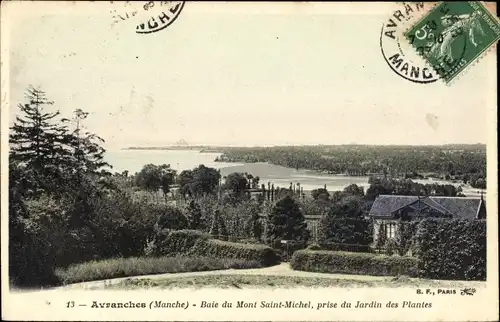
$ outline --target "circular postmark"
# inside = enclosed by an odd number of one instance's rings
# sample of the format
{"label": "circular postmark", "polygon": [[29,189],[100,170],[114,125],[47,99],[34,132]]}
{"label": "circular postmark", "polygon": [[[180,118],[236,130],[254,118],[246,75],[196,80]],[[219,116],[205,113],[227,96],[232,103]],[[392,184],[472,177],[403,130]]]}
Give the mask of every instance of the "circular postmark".
{"label": "circular postmark", "polygon": [[136,29],[136,33],[141,34],[147,34],[157,32],[164,29],[173,23],[177,18],[182,10],[184,6],[185,1],[150,1],[143,5],[144,12],[151,12],[151,16],[147,21],[137,24]]}
{"label": "circular postmark", "polygon": [[380,45],[382,56],[392,71],[404,79],[415,83],[426,84],[436,82],[440,78],[432,68],[423,58],[419,56],[417,52],[404,37],[404,32],[408,26],[408,22],[417,14],[424,11],[424,7],[425,3],[421,2],[403,3],[401,9],[395,11],[383,25],[381,30],[380,39]]}

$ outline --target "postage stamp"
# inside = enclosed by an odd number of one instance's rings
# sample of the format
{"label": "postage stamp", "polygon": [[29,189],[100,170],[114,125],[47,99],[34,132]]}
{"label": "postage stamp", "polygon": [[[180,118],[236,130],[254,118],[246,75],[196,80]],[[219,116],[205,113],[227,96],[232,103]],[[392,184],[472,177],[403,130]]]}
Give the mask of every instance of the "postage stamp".
{"label": "postage stamp", "polygon": [[486,51],[500,39],[500,25],[498,21],[484,6],[481,2],[475,1],[466,2],[443,2],[438,5],[409,30],[404,34],[420,55],[424,57],[444,81],[448,83],[473,63]]}

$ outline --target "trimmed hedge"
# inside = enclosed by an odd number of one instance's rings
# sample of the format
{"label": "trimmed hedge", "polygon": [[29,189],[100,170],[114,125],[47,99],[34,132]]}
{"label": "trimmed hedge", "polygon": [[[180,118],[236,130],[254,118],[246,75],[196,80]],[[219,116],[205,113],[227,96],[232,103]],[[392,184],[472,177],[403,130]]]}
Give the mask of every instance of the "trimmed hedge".
{"label": "trimmed hedge", "polygon": [[416,277],[418,261],[416,258],[408,257],[388,256],[364,253],[339,252],[319,250],[301,250],[294,253],[291,262],[292,269],[299,270],[326,273],[335,273],[365,275],[388,276],[407,275],[411,277]]}
{"label": "trimmed hedge", "polygon": [[183,257],[138,257],[109,259],[97,261],[92,261],[79,264],[73,264],[66,268],[61,268],[56,270],[56,274],[64,285],[65,284],[122,277],[142,275],[170,273],[191,272],[228,269],[245,269],[259,267],[259,263],[254,261],[250,261],[235,259],[224,259],[205,257]]}
{"label": "trimmed hedge", "polygon": [[307,249],[308,250],[322,250],[321,246],[320,246],[316,244],[312,244],[308,246]]}
{"label": "trimmed hedge", "polygon": [[265,245],[247,244],[236,243],[212,239],[204,240],[200,239],[191,250],[190,254],[193,255],[223,258],[239,259],[251,261],[257,261],[263,267],[277,264],[280,262],[280,258],[273,249]]}
{"label": "trimmed hedge", "polygon": [[414,240],[415,255],[420,259],[419,267],[419,274],[423,277],[434,279],[477,280],[486,280],[486,220],[437,219],[433,218],[424,220],[419,225]]}
{"label": "trimmed hedge", "polygon": [[158,256],[163,256],[186,255],[190,253],[192,249],[199,240],[205,240],[211,237],[207,234],[197,230],[181,230],[173,231],[163,230],[158,232],[155,238],[154,245],[153,255]]}

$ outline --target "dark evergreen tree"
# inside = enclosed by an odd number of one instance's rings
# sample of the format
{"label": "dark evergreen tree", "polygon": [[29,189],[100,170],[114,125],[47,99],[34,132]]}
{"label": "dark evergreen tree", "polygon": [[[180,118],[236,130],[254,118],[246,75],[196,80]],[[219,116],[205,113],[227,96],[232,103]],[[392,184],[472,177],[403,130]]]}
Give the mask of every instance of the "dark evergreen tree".
{"label": "dark evergreen tree", "polygon": [[99,169],[106,166],[111,167],[108,163],[104,161],[104,153],[107,151],[100,145],[105,142],[102,138],[92,133],[84,131],[83,122],[89,114],[80,109],[74,110],[74,115],[72,119],[62,119],[63,124],[71,124],[75,128],[63,136],[64,140],[64,143],[68,145],[70,155],[73,157],[67,161],[68,166],[76,173],[80,175],[89,173],[93,174],[97,173]]}
{"label": "dark evergreen tree", "polygon": [[377,238],[375,242],[375,247],[379,249],[384,248],[387,241],[387,234],[385,225],[382,221],[379,226],[377,237]]}
{"label": "dark evergreen tree", "polygon": [[259,214],[258,212],[254,212],[251,217],[251,221],[252,237],[259,241],[262,239],[263,229],[262,224],[260,220]]}
{"label": "dark evergreen tree", "polygon": [[67,128],[63,125],[57,124],[56,119],[60,111],[48,112],[45,109],[54,103],[48,100],[45,93],[39,89],[29,87],[26,92],[26,98],[28,103],[18,105],[23,115],[17,116],[9,137],[10,155],[10,160],[17,162],[20,166],[24,166],[28,169],[33,171],[33,183],[35,192],[40,192],[55,193],[60,190],[68,180],[64,178],[64,169],[66,164],[66,160],[70,159],[70,154],[65,145],[65,137],[67,134]]}
{"label": "dark evergreen tree", "polygon": [[292,197],[287,195],[276,203],[268,217],[267,225],[268,225],[266,234],[268,239],[272,241],[279,240],[284,240],[307,241],[309,234],[304,216],[298,205]]}
{"label": "dark evergreen tree", "polygon": [[10,159],[24,164],[29,167],[37,170],[41,170],[50,165],[58,165],[61,156],[57,153],[62,151],[62,137],[66,132],[66,127],[56,124],[56,118],[60,113],[57,111],[50,113],[45,111],[46,107],[54,103],[48,100],[45,93],[39,89],[29,87],[26,92],[26,96],[28,103],[18,105],[23,115],[17,116],[14,124],[11,129],[10,140]]}
{"label": "dark evergreen tree", "polygon": [[227,240],[227,234],[228,236],[227,228],[223,219],[220,213],[220,209],[216,209],[213,216],[212,223],[210,229],[209,234],[218,239],[225,240]]}
{"label": "dark evergreen tree", "polygon": [[190,229],[194,229],[195,230],[200,228],[202,215],[201,209],[197,203],[193,200],[191,200],[187,208],[186,214],[188,221],[188,225]]}
{"label": "dark evergreen tree", "polygon": [[318,237],[320,245],[335,244],[346,244],[369,245],[372,241],[372,234],[370,230],[370,222],[364,219],[361,207],[361,202],[356,198],[347,198],[341,202],[336,203],[332,206],[328,214],[322,218],[319,224]]}

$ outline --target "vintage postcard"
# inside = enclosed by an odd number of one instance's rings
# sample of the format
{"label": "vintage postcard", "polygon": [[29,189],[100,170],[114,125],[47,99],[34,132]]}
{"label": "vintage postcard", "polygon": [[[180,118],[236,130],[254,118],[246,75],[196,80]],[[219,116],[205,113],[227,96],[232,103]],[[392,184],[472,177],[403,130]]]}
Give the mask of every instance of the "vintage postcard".
{"label": "vintage postcard", "polygon": [[1,7],[1,158],[2,318],[6,320],[68,321],[498,321],[497,45],[500,26],[495,2],[247,2],[113,1],[109,2],[3,1]]}

